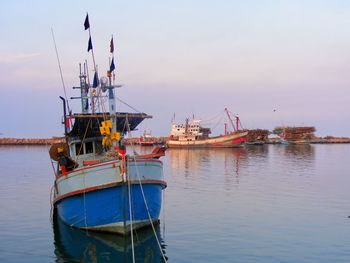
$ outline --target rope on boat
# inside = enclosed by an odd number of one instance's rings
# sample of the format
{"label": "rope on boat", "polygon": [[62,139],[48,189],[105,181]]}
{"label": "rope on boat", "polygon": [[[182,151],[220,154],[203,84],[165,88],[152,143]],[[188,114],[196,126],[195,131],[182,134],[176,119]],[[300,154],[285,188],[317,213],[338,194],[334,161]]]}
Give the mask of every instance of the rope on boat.
{"label": "rope on boat", "polygon": [[[50,220],[53,225],[53,216],[54,206],[53,202],[54,192],[56,184],[56,181],[55,182],[54,180],[54,185],[51,186],[50,193]],[[57,173],[55,169],[54,164],[51,158],[50,159],[50,160],[54,174],[55,174],[55,180],[56,180],[57,176]]]}
{"label": "rope on boat", "polygon": [[211,124],[213,120],[214,121],[215,121],[220,118],[221,119],[223,115],[223,113],[221,110],[219,113],[214,116],[204,120],[202,120],[202,123],[207,124]]}
{"label": "rope on boat", "polygon": [[84,135],[81,141],[81,144],[77,155],[76,156],[76,160],[74,161],[78,162],[79,157],[82,149],[83,149],[83,145],[87,134],[88,129],[89,131],[89,126],[92,121],[92,119],[90,118],[88,123],[86,127]]}
{"label": "rope on boat", "polygon": [[163,219],[162,223],[163,227],[163,233],[162,235],[164,239],[165,237],[165,202],[166,204],[165,199],[165,191],[162,191],[163,202],[162,213]]}
{"label": "rope on boat", "polygon": [[84,211],[84,222],[86,230],[87,230],[87,223],[86,219],[87,217],[86,213],[87,215],[86,210],[86,196],[85,191],[86,187],[85,180],[85,175],[86,175],[84,172],[83,177],[83,184],[84,186],[83,195]]}
{"label": "rope on boat", "polygon": [[218,125],[222,123],[222,121],[224,118],[224,116],[222,116],[212,128],[213,130],[217,128]]}
{"label": "rope on boat", "polygon": [[134,263],[135,261],[134,242],[133,237],[133,221],[132,217],[133,215],[132,208],[131,191],[130,178],[128,175],[127,179],[128,185],[128,191],[129,205],[129,209],[130,227],[131,238],[132,252],[132,257]]}
{"label": "rope on boat", "polygon": [[132,106],[120,99],[116,97],[116,99],[122,103],[130,108],[138,113],[143,113],[137,109],[136,108]]}
{"label": "rope on boat", "polygon": [[149,209],[145,196],[143,189],[143,188],[137,165],[136,164],[136,158],[134,155],[133,157],[135,165],[136,174],[137,176],[141,191],[144,203],[146,207],[147,212],[150,223],[155,237],[164,262],[167,262],[167,260],[163,252],[158,236],[157,236],[153,221],[152,220],[149,210]]}
{"label": "rope on boat", "polygon": [[[134,162],[135,166],[136,173],[140,187],[144,203],[146,207],[147,212],[150,223],[155,237],[164,262],[167,262],[167,260],[165,256],[155,229],[151,216],[149,210],[148,206],[143,189],[143,188],[137,165],[136,164],[136,157],[135,155],[132,157]],[[129,125],[127,125],[129,135],[131,132]],[[128,176],[128,182],[130,185],[130,179]],[[126,121],[128,124],[128,119],[126,115]],[[132,147],[134,148],[134,143],[132,143]],[[130,191],[129,192],[130,194]]]}
{"label": "rope on boat", "polygon": [[52,225],[53,223],[53,210],[54,212],[53,197],[54,185],[52,185],[50,191],[50,221]]}
{"label": "rope on boat", "polygon": [[61,79],[64,92],[65,99],[67,103],[68,112],[70,112],[69,102],[67,98],[67,96],[65,84],[62,71],[61,65],[60,61],[57,47],[54,34],[53,28],[51,28],[52,36],[55,48],[57,60],[60,73],[60,75]]}
{"label": "rope on boat", "polygon": [[[124,169],[124,178],[128,179],[127,180],[128,186],[128,191],[129,207],[130,229],[131,241],[132,251],[132,255],[133,263],[135,262],[134,242],[133,237],[133,222],[132,218],[133,218],[131,194],[131,187],[130,176],[127,176],[127,173],[125,173],[125,168]],[[123,130],[125,130],[125,126],[127,126],[127,130],[129,131],[130,134],[130,129],[128,121],[128,117],[126,114],[126,119]],[[127,165],[125,166],[126,158],[123,158],[124,162],[124,167],[128,167],[127,166]]]}
{"label": "rope on boat", "polygon": [[55,178],[57,178],[57,176],[58,176],[56,171],[55,168],[54,164],[52,159],[50,157],[51,164],[53,169],[54,175],[55,173]]}

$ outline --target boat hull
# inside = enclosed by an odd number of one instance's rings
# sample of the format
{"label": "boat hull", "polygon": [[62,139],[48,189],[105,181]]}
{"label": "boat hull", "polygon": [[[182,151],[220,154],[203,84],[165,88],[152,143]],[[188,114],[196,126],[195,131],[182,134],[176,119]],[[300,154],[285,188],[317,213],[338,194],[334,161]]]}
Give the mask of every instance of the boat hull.
{"label": "boat hull", "polygon": [[[126,234],[130,232],[131,228],[131,221],[133,230],[157,222],[161,208],[162,200],[162,190],[166,187],[166,183],[162,179],[162,162],[152,159],[150,160],[137,160],[134,162],[129,162],[127,167],[129,182],[124,182],[120,172],[120,162],[108,163],[91,167],[87,169],[78,169],[67,176],[62,176],[56,180],[55,209],[56,207],[58,217],[65,223],[70,226],[90,230]],[[132,221],[130,218],[130,202],[131,203]]]}
{"label": "boat hull", "polygon": [[182,140],[173,140],[171,139],[167,141],[167,147],[170,148],[229,148],[242,147],[247,140],[247,136],[248,132],[243,132],[241,133],[236,133],[223,136],[220,136],[206,139],[196,140],[188,140],[190,141]]}
{"label": "boat hull", "polygon": [[142,146],[153,146],[154,144],[154,142],[151,142],[143,141],[138,143]]}
{"label": "boat hull", "polygon": [[[82,194],[71,196],[62,200],[56,204],[57,211],[59,216],[66,224],[77,228],[108,232],[113,232],[123,234],[130,232],[130,217],[129,202],[128,198],[129,192],[127,183],[116,186],[89,192]],[[136,184],[131,184],[131,202],[133,218],[133,228],[136,229],[150,224],[148,211],[153,222],[157,222],[161,208],[162,196],[162,186],[159,184],[147,184],[143,185],[143,192],[145,196],[147,208],[144,201],[140,185]]]}

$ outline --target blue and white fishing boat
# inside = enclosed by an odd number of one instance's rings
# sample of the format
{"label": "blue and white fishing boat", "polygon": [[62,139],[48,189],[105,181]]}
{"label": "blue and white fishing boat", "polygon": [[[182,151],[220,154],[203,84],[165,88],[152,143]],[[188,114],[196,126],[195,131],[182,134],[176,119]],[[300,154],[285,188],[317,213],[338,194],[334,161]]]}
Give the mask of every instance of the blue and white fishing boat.
{"label": "blue and white fishing boat", "polygon": [[[163,177],[163,164],[158,158],[164,154],[163,148],[147,155],[127,155],[123,139],[125,134],[133,130],[146,118],[152,117],[144,113],[138,113],[116,112],[115,95],[115,88],[120,87],[114,84],[114,50],[112,37],[111,44],[111,52],[113,56],[107,76],[99,79],[95,64],[94,83],[90,86],[86,61],[80,68],[80,86],[74,89],[80,89],[81,113],[72,114],[69,109],[68,100],[62,97],[65,129],[65,142],[52,145],[50,149],[50,158],[58,164],[55,171],[54,194],[53,202],[58,218],[68,225],[76,228],[125,234],[129,233],[138,228],[152,224],[157,223],[162,205],[162,191],[167,187]],[[90,34],[88,51],[92,50],[91,34]],[[90,27],[87,16],[85,23],[85,29]],[[104,105],[107,97],[108,106]],[[107,107],[109,111],[102,111]]]}

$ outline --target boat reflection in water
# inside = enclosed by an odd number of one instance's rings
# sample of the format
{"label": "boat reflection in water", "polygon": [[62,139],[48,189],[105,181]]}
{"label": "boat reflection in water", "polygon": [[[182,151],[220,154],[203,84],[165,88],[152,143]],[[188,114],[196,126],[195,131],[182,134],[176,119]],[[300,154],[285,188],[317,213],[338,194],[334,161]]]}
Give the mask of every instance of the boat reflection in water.
{"label": "boat reflection in water", "polygon": [[[82,262],[86,263],[99,262],[133,262],[132,255],[131,236],[123,236],[107,233],[80,230],[68,226],[55,216],[54,217],[53,224],[56,262],[62,263],[65,262]],[[157,240],[151,227],[147,227],[135,231],[134,238],[135,262],[164,262],[161,252],[157,243]],[[158,239],[161,244],[163,253],[165,256],[165,245],[160,234],[159,224],[155,228]]]}
{"label": "boat reflection in water", "polygon": [[244,148],[219,148],[197,149],[172,149],[167,150],[167,155],[169,160],[172,173],[175,176],[179,174],[185,174],[186,177],[190,175],[199,177],[209,171],[213,170],[211,174],[220,175],[220,174],[237,176],[239,174],[241,166],[247,166],[247,150]]}
{"label": "boat reflection in water", "polygon": [[314,159],[315,157],[315,150],[313,146],[309,144],[299,144],[301,145],[295,144],[296,145],[290,144],[292,145],[288,145],[284,146],[284,151],[285,155],[287,155],[291,157],[295,157],[300,158],[300,157],[310,159]]}

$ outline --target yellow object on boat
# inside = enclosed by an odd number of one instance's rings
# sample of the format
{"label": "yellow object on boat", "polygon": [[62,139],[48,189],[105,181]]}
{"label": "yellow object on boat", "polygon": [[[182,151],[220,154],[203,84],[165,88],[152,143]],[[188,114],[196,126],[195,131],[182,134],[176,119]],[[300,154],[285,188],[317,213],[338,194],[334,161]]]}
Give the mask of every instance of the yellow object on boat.
{"label": "yellow object on boat", "polygon": [[119,141],[120,139],[120,133],[118,132],[112,132],[110,138],[111,136],[111,140],[115,140]]}
{"label": "yellow object on boat", "polygon": [[110,131],[112,128],[112,122],[110,120],[106,120],[106,121],[101,122],[100,131],[101,135],[110,135]]}
{"label": "yellow object on boat", "polygon": [[102,140],[102,145],[108,148],[109,147],[112,145],[111,140],[109,136],[105,136]]}

